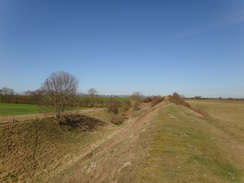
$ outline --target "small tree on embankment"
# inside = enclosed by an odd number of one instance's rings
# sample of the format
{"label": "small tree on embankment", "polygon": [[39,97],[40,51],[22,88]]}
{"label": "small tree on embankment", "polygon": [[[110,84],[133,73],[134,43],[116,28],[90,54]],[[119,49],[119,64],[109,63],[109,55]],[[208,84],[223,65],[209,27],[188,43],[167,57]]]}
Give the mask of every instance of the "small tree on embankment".
{"label": "small tree on embankment", "polygon": [[58,71],[60,72],[54,72],[47,78],[43,84],[42,83],[41,89],[43,92],[43,98],[44,104],[50,107],[55,113],[55,117],[56,121],[58,124],[60,123],[62,118],[63,118],[64,112],[66,108],[71,102],[77,94],[78,92],[78,83],[79,83],[78,79],[74,76],[68,73],[63,71]]}

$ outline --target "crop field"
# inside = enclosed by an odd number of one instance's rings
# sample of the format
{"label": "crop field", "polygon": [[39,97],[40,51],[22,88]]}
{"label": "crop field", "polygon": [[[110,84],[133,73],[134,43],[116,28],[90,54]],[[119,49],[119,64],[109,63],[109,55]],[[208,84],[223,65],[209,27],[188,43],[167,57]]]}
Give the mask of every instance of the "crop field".
{"label": "crop field", "polygon": [[[43,106],[34,105],[26,104],[18,104],[4,103],[0,103],[0,116],[7,116],[20,115],[37,114],[41,112],[43,112],[43,110],[45,110]],[[67,110],[77,110],[86,109],[86,107],[79,107],[75,108],[70,108]]]}
{"label": "crop field", "polygon": [[[126,97],[115,97],[112,99],[115,99],[122,102],[125,101],[130,99]],[[106,102],[112,98],[110,97],[102,97],[105,102]]]}
{"label": "crop field", "polygon": [[166,100],[153,107],[149,104],[143,104],[139,111],[128,111],[127,119],[121,126],[110,123],[110,118],[106,110],[102,109],[96,112],[86,114],[87,124],[92,124],[92,119],[100,120],[91,131],[74,131],[69,126],[57,126],[52,118],[0,125],[0,134],[2,138],[0,145],[0,182],[68,182],[108,182],[163,183],[176,183],[180,182],[195,183],[244,183],[244,112],[244,103],[231,101],[214,101],[192,100],[186,101],[194,108],[206,112],[209,116],[203,116],[194,110],[174,104]]}
{"label": "crop field", "polygon": [[4,103],[0,103],[0,116],[17,115],[34,114],[39,113],[39,107],[37,105],[21,104],[14,104]]}

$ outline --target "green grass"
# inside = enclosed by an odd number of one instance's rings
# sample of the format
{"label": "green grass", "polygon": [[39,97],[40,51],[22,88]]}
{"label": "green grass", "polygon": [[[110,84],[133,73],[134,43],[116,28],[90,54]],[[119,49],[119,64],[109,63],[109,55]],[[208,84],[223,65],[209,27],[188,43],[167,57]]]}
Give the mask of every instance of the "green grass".
{"label": "green grass", "polygon": [[[113,99],[115,99],[121,102],[128,100],[129,100],[129,98],[123,97],[113,97]],[[105,102],[106,102],[112,98],[110,97],[102,97]]]}
{"label": "green grass", "polygon": [[4,103],[0,103],[0,116],[17,115],[34,114],[39,113],[39,107],[37,105],[23,104],[12,104]]}
{"label": "green grass", "polygon": [[[37,105],[23,104],[16,104],[4,103],[0,103],[0,116],[4,116],[21,115],[36,114],[41,112],[43,109],[43,107]],[[86,107],[74,107],[76,108],[71,107],[73,108],[68,108],[69,112],[71,110],[79,110],[86,109]]]}

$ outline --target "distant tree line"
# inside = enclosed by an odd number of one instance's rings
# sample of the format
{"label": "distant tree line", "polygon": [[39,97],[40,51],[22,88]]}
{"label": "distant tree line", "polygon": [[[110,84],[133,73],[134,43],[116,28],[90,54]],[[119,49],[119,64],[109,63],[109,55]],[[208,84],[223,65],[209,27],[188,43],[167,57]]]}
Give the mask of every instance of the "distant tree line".
{"label": "distant tree line", "polygon": [[[45,92],[41,89],[33,90],[35,91],[30,91],[30,90],[19,93],[15,92],[14,89],[3,87],[4,88],[0,88],[0,103],[6,103],[23,104],[44,105],[45,105],[45,101],[43,100],[43,96],[45,96]],[[77,93],[77,95],[73,96],[74,101],[73,99],[72,103],[68,103],[70,107],[105,107],[107,101],[104,99],[106,98],[110,99],[115,98],[127,98],[130,96],[120,95],[99,95],[97,91],[93,88],[88,90],[88,93]],[[94,90],[96,91],[92,91],[92,90]]]}
{"label": "distant tree line", "polygon": [[42,92],[41,90],[29,91],[27,91],[20,93],[15,92],[14,89],[9,88],[5,87],[4,87],[0,89],[0,103],[7,103],[24,104],[34,104],[39,105],[41,104],[41,100]]}
{"label": "distant tree line", "polygon": [[[16,92],[11,88],[4,87],[0,88],[0,103],[8,103],[23,104],[44,105],[45,105],[42,99],[44,92],[40,89],[39,89],[32,91],[28,90],[20,93]],[[132,95],[99,95],[97,91],[96,90],[92,88],[95,91],[91,93],[78,93],[75,98],[74,102],[70,104],[70,106],[79,107],[105,107],[106,103],[107,102],[103,99],[106,98],[128,98],[133,99],[138,97],[134,95],[137,94],[136,92],[133,92]],[[199,96],[195,96],[195,97],[186,98],[189,99],[210,100],[225,100],[240,101],[244,101],[244,98],[225,98],[219,97],[211,98]],[[152,96],[148,97],[139,94],[140,101],[147,102],[151,102],[151,99],[155,97],[156,96]],[[138,102],[135,106],[137,109],[136,105],[140,103]]]}
{"label": "distant tree line", "polygon": [[225,100],[240,101],[244,101],[244,98],[236,98],[230,97],[226,98],[220,97],[208,97],[197,96],[193,97],[190,97],[186,99],[192,99],[207,100]]}
{"label": "distant tree line", "polygon": [[[15,92],[14,89],[3,87],[4,88],[0,88],[0,103],[5,103],[24,104],[43,105],[45,105],[43,98],[46,94],[42,89],[38,89],[33,91],[27,91],[20,93]],[[105,103],[102,96],[97,95],[93,94],[88,94],[78,93],[77,95],[72,97],[75,99],[71,104],[70,102],[69,106],[84,107],[103,107]]]}

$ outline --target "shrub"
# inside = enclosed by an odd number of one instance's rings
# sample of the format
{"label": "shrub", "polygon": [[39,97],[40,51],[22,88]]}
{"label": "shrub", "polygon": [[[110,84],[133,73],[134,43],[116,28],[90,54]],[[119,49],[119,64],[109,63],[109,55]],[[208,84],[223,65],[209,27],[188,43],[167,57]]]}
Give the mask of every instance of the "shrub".
{"label": "shrub", "polygon": [[87,97],[82,97],[80,98],[79,99],[79,106],[88,107],[90,107],[90,99]]}
{"label": "shrub", "polygon": [[131,96],[128,98],[131,98],[133,100],[140,100],[142,97],[143,96],[141,92],[139,91],[135,91],[137,92],[133,92]]}
{"label": "shrub", "polygon": [[194,111],[203,116],[209,116],[207,112],[206,112],[200,108],[199,107],[197,108],[192,107],[191,105],[184,100],[184,98],[177,93],[176,92],[172,95],[174,96],[169,96],[169,101],[175,103],[175,104],[184,106]]}
{"label": "shrub", "polygon": [[139,100],[138,100],[134,101],[133,105],[134,103],[133,108],[135,111],[140,110],[141,101]]}
{"label": "shrub", "polygon": [[148,103],[152,101],[152,98],[150,97],[146,97],[148,98],[144,98],[143,101],[144,103]]}
{"label": "shrub", "polygon": [[191,108],[190,104],[189,104],[186,102],[185,102],[184,98],[177,93],[175,93],[177,92],[173,93],[173,95],[169,97],[169,101],[175,103],[175,104],[184,106],[188,108]]}
{"label": "shrub", "polygon": [[122,113],[118,114],[112,114],[111,117],[111,123],[119,125],[117,124],[119,124],[123,123],[125,118],[124,114],[120,114]]}
{"label": "shrub", "polygon": [[104,102],[103,98],[99,97],[95,97],[94,99],[94,103],[95,107],[104,107]]}
{"label": "shrub", "polygon": [[151,102],[151,107],[154,107],[155,106],[164,100],[164,97],[157,96],[153,96],[155,97],[152,97]]}
{"label": "shrub", "polygon": [[122,108],[124,111],[128,111],[130,109],[131,105],[131,101],[129,100],[127,100],[122,103]]}
{"label": "shrub", "polygon": [[114,99],[110,99],[107,103],[107,108],[109,113],[118,114],[119,113],[119,109],[122,105],[123,104],[119,101]]}

